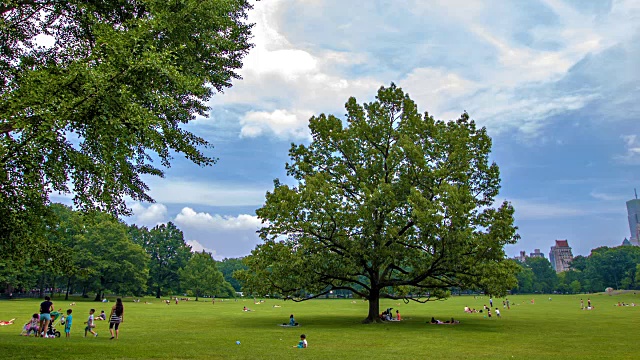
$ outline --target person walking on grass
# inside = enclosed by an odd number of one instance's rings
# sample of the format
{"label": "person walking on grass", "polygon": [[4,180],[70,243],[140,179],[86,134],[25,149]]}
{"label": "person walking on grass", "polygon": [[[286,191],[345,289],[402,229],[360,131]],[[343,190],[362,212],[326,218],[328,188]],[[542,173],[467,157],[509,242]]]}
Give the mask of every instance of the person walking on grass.
{"label": "person walking on grass", "polygon": [[[111,334],[111,340],[115,338],[115,339],[119,339],[119,325],[123,322],[124,314],[124,309],[123,304],[121,298],[118,298],[115,305],[111,309],[110,317],[109,330]],[[114,335],[114,328],[115,329],[115,337]]]}
{"label": "person walking on grass", "polygon": [[88,332],[89,332],[95,336],[93,337],[98,337],[98,333],[93,330],[95,327],[94,317],[95,309],[90,309],[88,320],[84,323],[88,325],[85,328],[85,337],[86,337]]}

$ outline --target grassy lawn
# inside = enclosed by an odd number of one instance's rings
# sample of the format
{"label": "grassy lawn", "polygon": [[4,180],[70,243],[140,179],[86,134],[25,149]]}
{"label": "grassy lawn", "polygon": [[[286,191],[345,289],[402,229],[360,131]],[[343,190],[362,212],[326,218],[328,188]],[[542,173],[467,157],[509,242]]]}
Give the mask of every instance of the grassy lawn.
{"label": "grassy lawn", "polygon": [[[610,296],[602,294],[567,296],[530,296],[513,296],[509,298],[512,304],[511,310],[502,309],[502,299],[494,299],[494,307],[499,306],[503,318],[485,318],[483,314],[467,314],[463,312],[464,305],[478,309],[488,304],[488,297],[454,297],[445,301],[421,304],[384,300],[380,307],[399,309],[405,321],[371,325],[359,324],[367,312],[367,304],[359,300],[317,300],[301,303],[268,300],[258,305],[249,300],[216,302],[192,301],[166,305],[154,298],[146,298],[153,304],[135,303],[125,298],[125,321],[121,326],[121,340],[109,340],[108,322],[97,322],[98,338],[84,338],[84,325],[89,309],[104,310],[108,313],[113,303],[103,304],[89,301],[53,299],[55,308],[68,309],[71,301],[78,303],[73,308],[74,320],[71,339],[40,339],[18,336],[23,325],[38,308],[39,300],[0,300],[0,320],[18,319],[14,325],[0,327],[0,350],[6,359],[68,358],[87,359],[280,359],[284,357],[306,358],[373,359],[446,359],[483,358],[514,359],[594,359],[598,358],[639,359],[640,307],[615,307],[617,301],[640,304],[640,292]],[[432,316],[443,321],[452,317],[461,321],[457,326],[425,324]],[[292,312],[302,327],[296,328],[283,328],[276,325],[287,321]],[[307,334],[308,349],[294,349],[301,333]],[[588,296],[596,308],[591,311],[580,310],[580,297],[586,302]],[[243,305],[255,311],[242,312]]]}

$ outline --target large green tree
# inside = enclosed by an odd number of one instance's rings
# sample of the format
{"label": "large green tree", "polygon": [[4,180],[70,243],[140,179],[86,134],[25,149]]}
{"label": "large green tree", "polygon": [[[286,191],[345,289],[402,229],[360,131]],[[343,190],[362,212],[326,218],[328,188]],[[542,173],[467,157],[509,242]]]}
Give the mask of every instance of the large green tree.
{"label": "large green tree", "polygon": [[181,282],[184,289],[193,291],[196,297],[196,301],[198,301],[198,297],[204,295],[212,295],[230,285],[225,281],[221,272],[217,269],[215,261],[211,254],[204,251],[194,253],[184,268],[179,271]]}
{"label": "large green tree", "polygon": [[[346,104],[346,120],[323,114],[310,118],[311,143],[307,145],[292,145],[286,172],[298,182],[294,187],[276,181],[274,190],[267,193],[265,205],[256,212],[266,226],[259,231],[264,243],[258,246],[246,260],[249,270],[244,272],[247,289],[256,293],[277,293],[299,301],[342,289],[349,290],[369,300],[369,311],[365,322],[379,321],[379,298],[427,301],[447,296],[449,287],[481,288],[493,294],[501,294],[515,285],[515,262],[505,261],[504,245],[516,242],[517,236],[513,221],[513,209],[509,203],[494,204],[500,185],[498,165],[489,161],[491,141],[484,128],[478,128],[466,113],[454,121],[438,121],[427,113],[419,113],[416,104],[399,87],[379,88],[375,101],[360,106],[353,97]],[[426,296],[419,299],[410,293]]]}
{"label": "large green tree", "polygon": [[215,160],[201,152],[211,144],[187,130],[182,125],[207,112],[208,101],[214,93],[230,86],[233,79],[237,79],[243,56],[248,52],[251,25],[245,19],[250,6],[247,0],[67,0],[8,0],[0,2],[0,251],[4,257],[18,257],[46,243],[42,218],[48,214],[47,205],[50,192],[72,193],[79,209],[95,208],[115,214],[127,214],[125,198],[152,202],[142,175],[163,176],[163,169],[152,161],[158,159],[161,166],[168,167],[174,154],[180,153],[199,166],[212,165]]}
{"label": "large green tree", "polygon": [[217,263],[218,268],[222,273],[224,277],[225,281],[231,284],[235,292],[241,292],[243,283],[235,277],[234,274],[237,271],[246,270],[247,268],[243,262],[243,258],[226,258]]}
{"label": "large green tree", "polygon": [[149,288],[154,290],[157,298],[159,298],[168,290],[178,291],[180,283],[178,271],[186,265],[191,256],[191,247],[185,243],[184,236],[181,230],[176,227],[171,221],[166,224],[159,225],[149,230],[145,227],[139,228],[135,225],[130,228],[129,233],[132,235],[133,241],[140,245],[146,251],[150,258],[149,269]]}
{"label": "large green tree", "polygon": [[586,266],[584,271],[584,275],[589,281],[589,291],[603,291],[607,287],[613,287],[614,289],[631,288],[635,282],[635,278],[636,274],[635,270],[637,265],[640,264],[640,248],[633,246],[619,246],[614,248],[604,247],[600,247],[592,250],[590,255],[586,259]]}
{"label": "large green tree", "polygon": [[128,233],[128,226],[114,218],[110,214],[101,213],[93,215],[85,224],[86,231],[75,236],[73,250],[76,267],[84,270],[84,274],[79,282],[83,284],[87,290],[94,290],[96,294],[95,300],[101,300],[105,291],[109,290],[118,294],[132,294],[139,295],[145,291],[149,273],[148,266],[149,258],[141,246],[133,242]]}
{"label": "large green tree", "polygon": [[558,280],[556,272],[553,269],[550,262],[546,258],[540,257],[528,257],[525,262],[525,266],[532,271],[534,279],[533,286],[533,290],[537,292],[550,293],[554,290]]}

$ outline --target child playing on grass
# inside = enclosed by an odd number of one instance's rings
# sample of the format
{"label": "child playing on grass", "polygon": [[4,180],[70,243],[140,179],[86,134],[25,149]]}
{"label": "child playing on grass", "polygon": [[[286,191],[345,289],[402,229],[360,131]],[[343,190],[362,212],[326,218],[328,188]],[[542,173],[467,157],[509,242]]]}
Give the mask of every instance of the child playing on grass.
{"label": "child playing on grass", "polygon": [[26,336],[30,336],[31,332],[33,331],[33,332],[37,337],[38,333],[40,319],[39,318],[39,314],[35,313],[34,313],[29,323],[27,323],[26,327],[27,333],[26,331]]}
{"label": "child playing on grass", "polygon": [[306,339],[306,335],[305,334],[301,334],[303,335],[300,335],[300,339],[299,343],[295,346],[292,347],[296,348],[307,348],[308,344]]}
{"label": "child playing on grass", "polygon": [[88,325],[85,328],[85,337],[87,336],[87,332],[89,332],[94,335],[94,338],[98,336],[97,332],[96,332],[92,329],[95,328],[94,317],[95,309],[90,309],[88,320],[84,323]]}
{"label": "child playing on grass", "polygon": [[69,338],[70,336],[70,332],[72,324],[72,310],[70,309],[67,310],[67,315],[65,323],[65,334],[66,338]]}

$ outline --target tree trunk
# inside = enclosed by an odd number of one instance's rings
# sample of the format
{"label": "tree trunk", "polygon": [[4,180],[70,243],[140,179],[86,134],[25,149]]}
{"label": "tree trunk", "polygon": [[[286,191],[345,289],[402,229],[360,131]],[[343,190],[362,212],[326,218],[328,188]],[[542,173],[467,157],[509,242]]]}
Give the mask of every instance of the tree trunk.
{"label": "tree trunk", "polygon": [[71,283],[71,277],[68,278],[66,293],[65,298],[65,300],[68,300],[69,296],[70,289]]}
{"label": "tree trunk", "polygon": [[368,300],[369,308],[369,312],[367,318],[362,321],[363,324],[376,323],[381,323],[382,319],[380,317],[380,312],[379,303],[380,297],[379,290],[372,288]]}
{"label": "tree trunk", "polygon": [[158,300],[161,296],[161,288],[159,285],[157,288],[156,294],[156,298],[158,298]]}
{"label": "tree trunk", "polygon": [[96,294],[96,296],[94,300],[95,301],[102,301],[101,295],[102,291],[103,290],[98,290]]}
{"label": "tree trunk", "polygon": [[53,277],[51,284],[51,287],[50,296],[52,300],[54,298],[56,282],[56,277]]}
{"label": "tree trunk", "polygon": [[40,278],[39,288],[38,295],[39,298],[43,298],[45,293],[45,288],[44,290],[45,282],[45,276],[43,273]]}

